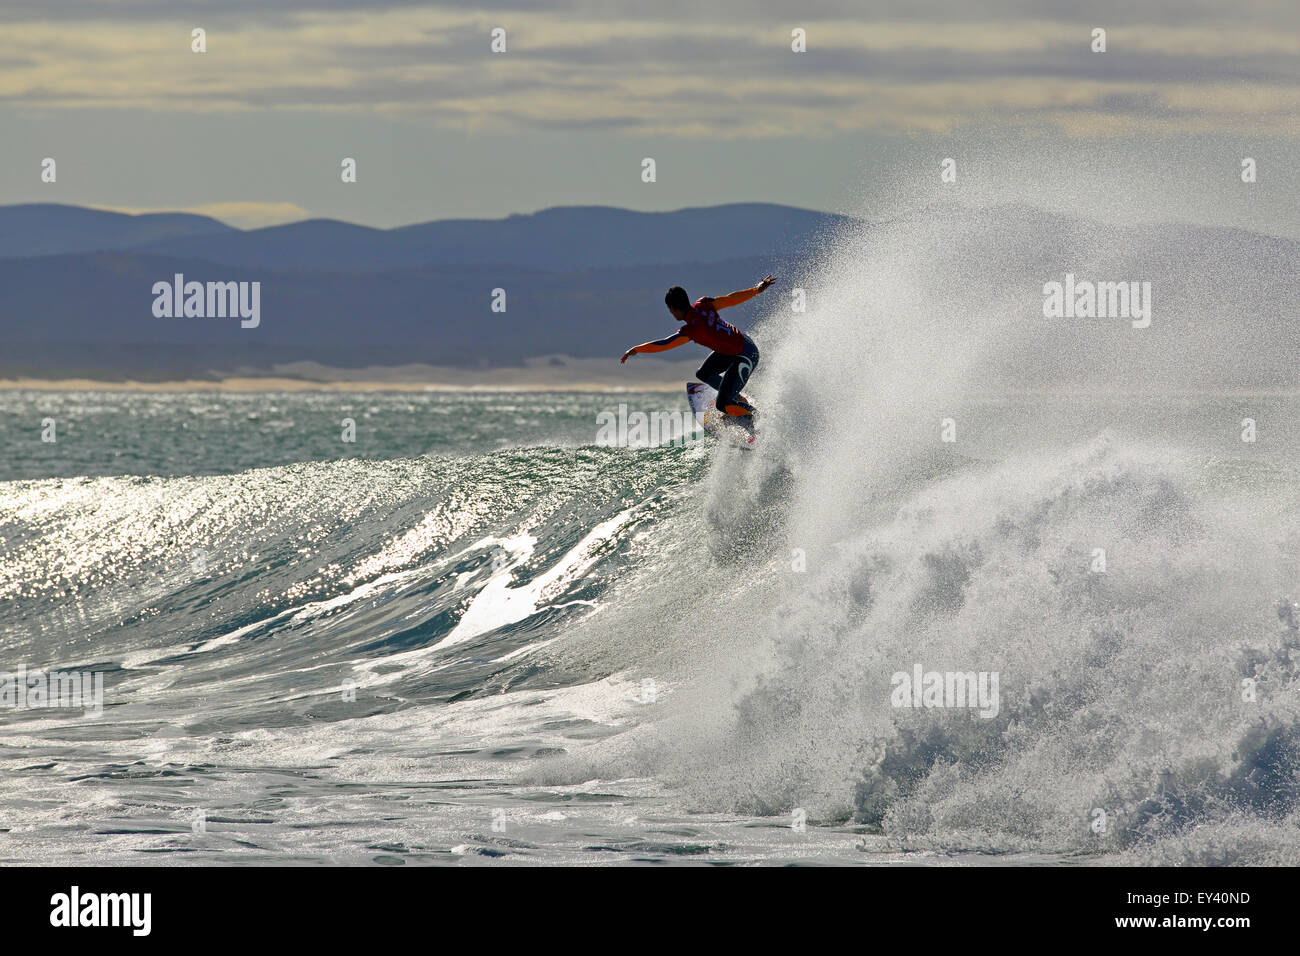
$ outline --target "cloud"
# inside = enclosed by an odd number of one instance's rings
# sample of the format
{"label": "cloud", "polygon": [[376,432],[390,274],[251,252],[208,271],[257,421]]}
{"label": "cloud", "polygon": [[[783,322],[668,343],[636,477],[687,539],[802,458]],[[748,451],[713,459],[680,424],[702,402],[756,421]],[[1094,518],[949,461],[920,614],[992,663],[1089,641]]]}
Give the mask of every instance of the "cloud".
{"label": "cloud", "polygon": [[[1223,10],[1159,0],[1134,11],[1131,3],[1104,2],[1081,23],[1072,0],[970,4],[955,1],[876,4],[861,17],[848,2],[821,4],[822,13],[775,3],[710,5],[706,11],[669,2],[651,17],[560,2],[544,13],[533,4],[499,4],[489,11],[467,3],[380,2],[364,6],[323,0],[192,3],[182,9],[149,0],[44,0],[41,19],[25,19],[18,4],[0,3],[0,101],[33,108],[131,108],[170,112],[293,111],[383,113],[470,131],[605,130],[612,134],[714,138],[799,138],[853,130],[945,131],[972,125],[1036,123],[1071,131],[1129,131],[1143,114],[1167,130],[1295,134],[1300,94],[1300,7],[1243,1]],[[208,53],[189,52],[189,29],[200,22],[208,29]],[[1092,24],[1108,28],[1109,52],[1094,55],[1088,48]],[[491,54],[488,33],[494,25],[508,28],[509,52]],[[809,53],[790,52],[790,29],[807,30]]]}
{"label": "cloud", "polygon": [[181,208],[151,209],[115,206],[94,206],[101,209],[135,215],[157,212],[180,212],[207,216],[241,229],[253,229],[299,221],[310,218],[310,212],[295,204],[283,202],[230,201],[211,203]]}

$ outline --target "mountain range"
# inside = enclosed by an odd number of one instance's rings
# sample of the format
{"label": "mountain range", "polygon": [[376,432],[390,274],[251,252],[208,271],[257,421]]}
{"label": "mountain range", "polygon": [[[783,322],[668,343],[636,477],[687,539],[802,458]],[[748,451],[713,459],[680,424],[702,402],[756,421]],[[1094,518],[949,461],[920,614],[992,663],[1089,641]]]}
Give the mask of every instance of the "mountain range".
{"label": "mountain range", "polygon": [[[604,207],[565,207],[495,220],[444,220],[384,230],[322,219],[244,231],[203,216],[176,213],[133,215],[47,204],[0,207],[0,378],[165,380],[279,374],[284,367],[350,370],[424,367],[501,370],[578,361],[619,383],[679,359],[673,379],[704,356],[694,348],[622,368],[616,358],[631,344],[662,336],[675,327],[662,302],[666,287],[680,283],[693,296],[743,289],[770,271],[783,281],[763,299],[726,314],[746,329],[794,287],[806,287],[812,310],[830,302],[834,335],[887,340],[893,322],[934,321],[987,327],[989,347],[998,328],[997,386],[1182,384],[1199,388],[1297,387],[1293,356],[1300,333],[1300,241],[1246,231],[1169,222],[1121,228],[1020,203],[978,208],[938,204],[898,218],[869,223],[833,214],[755,202],[651,214]],[[1159,317],[1150,327],[1044,319],[1044,285],[1067,277],[1141,281],[1153,289]],[[169,287],[178,273],[187,282],[260,284],[257,327],[245,328],[238,317],[155,316],[156,286]]]}
{"label": "mountain range", "polygon": [[[0,207],[0,376],[168,379],[265,372],[273,365],[304,361],[345,368],[415,363],[477,367],[516,365],[537,355],[617,356],[631,343],[664,334],[672,326],[661,301],[666,287],[680,283],[695,294],[719,294],[748,286],[771,270],[786,272],[852,220],[842,216],[771,204],[751,203],[652,214],[605,207],[562,207],[496,220],[443,220],[385,230],[322,219],[251,230],[236,229],[208,217],[180,213],[132,215],[51,203]],[[160,318],[153,315],[154,286],[178,274],[187,282],[259,282],[261,320],[254,329],[223,318]]]}

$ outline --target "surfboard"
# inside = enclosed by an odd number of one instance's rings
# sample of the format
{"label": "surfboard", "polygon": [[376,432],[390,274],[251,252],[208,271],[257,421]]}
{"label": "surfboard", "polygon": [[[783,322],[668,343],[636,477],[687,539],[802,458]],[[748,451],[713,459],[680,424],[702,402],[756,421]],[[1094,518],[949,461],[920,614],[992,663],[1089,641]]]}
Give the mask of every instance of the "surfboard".
{"label": "surfboard", "polygon": [[728,415],[716,408],[717,391],[701,382],[687,382],[687,399],[697,422],[706,433],[716,439],[745,448],[752,448],[756,443],[757,435],[754,421],[758,415],[751,416],[748,422]]}

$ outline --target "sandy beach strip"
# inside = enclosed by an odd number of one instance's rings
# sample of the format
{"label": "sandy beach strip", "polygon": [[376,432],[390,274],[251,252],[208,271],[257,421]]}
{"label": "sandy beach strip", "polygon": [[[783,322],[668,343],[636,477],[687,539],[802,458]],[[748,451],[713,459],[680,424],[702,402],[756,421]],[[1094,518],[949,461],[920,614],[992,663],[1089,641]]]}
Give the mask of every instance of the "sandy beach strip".
{"label": "sandy beach strip", "polygon": [[326,382],[267,377],[263,378],[231,378],[219,380],[183,380],[162,382],[104,381],[89,379],[0,379],[0,390],[153,392],[224,392],[235,393],[319,391],[328,392],[449,392],[472,391],[533,392],[575,391],[614,392],[676,391],[684,388],[682,381],[611,384],[592,382],[555,383],[507,382],[480,384],[346,381]]}
{"label": "sandy beach strip", "polygon": [[402,366],[341,369],[310,362],[297,362],[270,367],[266,372],[224,375],[215,372],[211,378],[143,381],[122,377],[19,376],[0,378],[0,389],[56,391],[191,392],[227,392],[234,393],[318,391],[327,392],[550,391],[635,392],[684,390],[686,382],[694,379],[695,361],[652,361],[640,356],[623,366],[615,359],[542,358],[528,359],[521,367],[469,368],[411,364]]}

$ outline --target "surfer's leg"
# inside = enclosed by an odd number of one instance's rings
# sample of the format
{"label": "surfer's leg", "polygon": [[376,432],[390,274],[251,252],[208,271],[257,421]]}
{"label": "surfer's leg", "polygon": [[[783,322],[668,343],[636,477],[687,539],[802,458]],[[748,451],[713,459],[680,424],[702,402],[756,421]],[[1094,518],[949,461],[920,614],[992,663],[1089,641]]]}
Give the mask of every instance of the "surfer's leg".
{"label": "surfer's leg", "polygon": [[716,405],[726,413],[734,417],[742,417],[752,415],[753,407],[740,398],[740,393],[758,362],[759,358],[758,350],[752,341],[747,338],[745,349],[739,354],[731,358],[731,362],[723,376]]}
{"label": "surfer's leg", "polygon": [[716,352],[711,352],[696,373],[696,378],[705,384],[720,392],[723,377],[734,357],[726,356]]}

